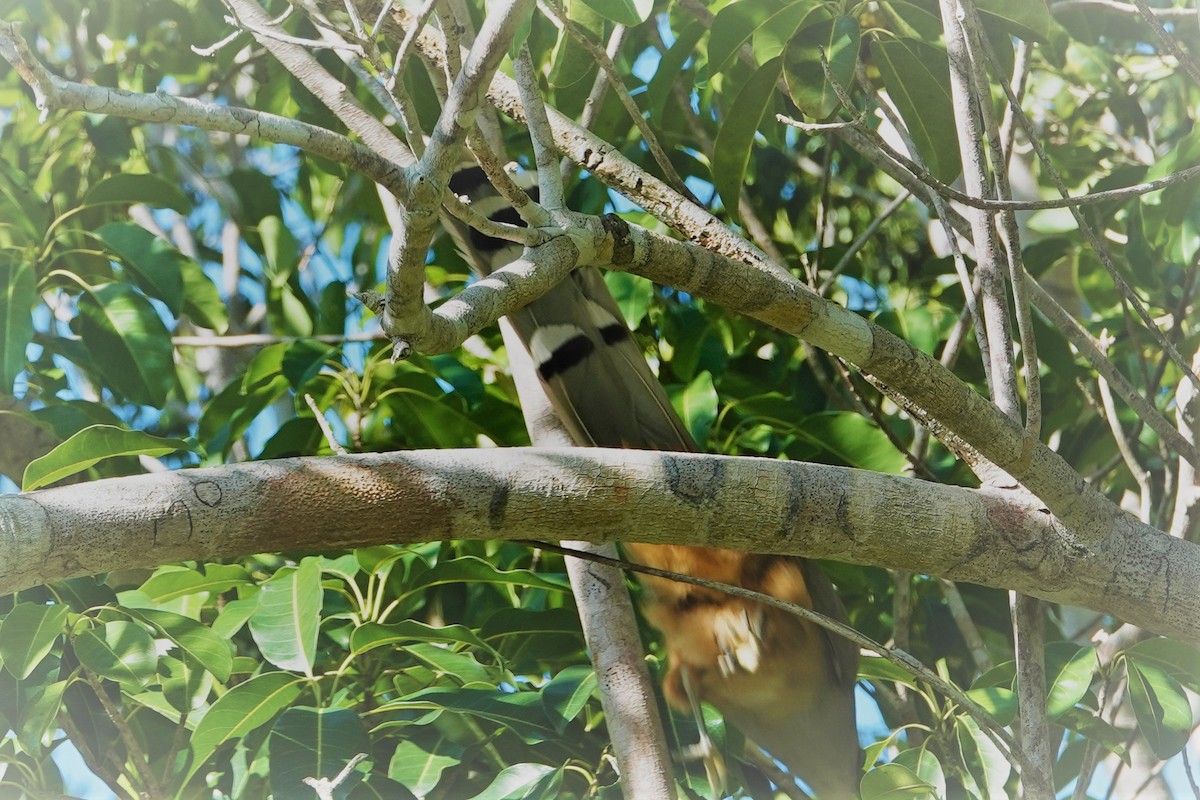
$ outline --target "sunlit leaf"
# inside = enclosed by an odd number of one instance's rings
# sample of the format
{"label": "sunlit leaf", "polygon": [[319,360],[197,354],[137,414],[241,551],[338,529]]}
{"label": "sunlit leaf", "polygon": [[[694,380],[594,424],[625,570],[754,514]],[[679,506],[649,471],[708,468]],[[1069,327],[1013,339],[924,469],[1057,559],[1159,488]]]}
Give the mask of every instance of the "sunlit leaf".
{"label": "sunlit leaf", "polygon": [[213,704],[197,725],[190,742],[193,759],[188,776],[194,774],[222,743],[239,739],[274,718],[277,713],[289,705],[301,692],[306,682],[305,678],[282,672],[272,672],[258,675],[230,689]]}
{"label": "sunlit leaf", "polygon": [[60,635],[64,632],[67,620],[68,606],[59,604],[46,605],[35,603],[17,603],[4,617],[0,627],[0,657],[6,670],[19,680],[25,680],[49,653]]}
{"label": "sunlit leaf", "polygon": [[282,570],[261,586],[258,608],[249,620],[250,630],[264,658],[281,669],[300,671],[310,675],[315,658],[322,597],[318,559],[310,557],[303,560],[297,568]]}
{"label": "sunlit leaf", "polygon": [[[313,796],[313,788],[305,782],[305,778],[334,779],[351,760],[360,753],[370,755],[372,748],[361,718],[355,711],[343,708],[294,708],[288,709],[276,719],[269,737],[269,770],[272,795],[277,800],[308,798]],[[366,766],[351,771],[347,778],[337,785],[332,797],[346,798],[362,778]]]}
{"label": "sunlit leaf", "polygon": [[82,471],[107,458],[132,455],[162,456],[178,450],[193,451],[197,448],[194,442],[158,437],[139,431],[127,430],[107,425],[92,425],[75,434],[45,455],[30,462],[26,468],[22,484],[22,491],[31,491]]}
{"label": "sunlit leaf", "polygon": [[157,659],[153,638],[145,628],[137,623],[118,620],[95,626],[86,630],[73,640],[74,651],[81,664],[102,677],[114,680],[132,689],[140,689],[149,683],[156,673]]}

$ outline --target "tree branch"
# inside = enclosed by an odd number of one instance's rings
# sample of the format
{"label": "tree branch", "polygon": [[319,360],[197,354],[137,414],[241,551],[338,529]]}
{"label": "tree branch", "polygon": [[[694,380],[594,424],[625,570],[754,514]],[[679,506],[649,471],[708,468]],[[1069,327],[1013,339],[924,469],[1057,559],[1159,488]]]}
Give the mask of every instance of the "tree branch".
{"label": "tree branch", "polygon": [[1001,491],[967,489],[837,467],[763,459],[623,450],[506,448],[493,450],[423,451],[339,457],[285,459],[106,480],[0,498],[0,538],[7,543],[0,565],[0,594],[67,577],[138,566],[284,550],[316,550],[457,538],[576,538],[593,542],[626,540],[634,530],[640,542],[715,545],[762,553],[786,553],[894,568],[1020,591],[1044,599],[1097,609],[1157,632],[1187,640],[1200,640],[1200,547],[1160,533],[1148,537],[1140,528],[1116,527],[1090,546],[1039,508]]}

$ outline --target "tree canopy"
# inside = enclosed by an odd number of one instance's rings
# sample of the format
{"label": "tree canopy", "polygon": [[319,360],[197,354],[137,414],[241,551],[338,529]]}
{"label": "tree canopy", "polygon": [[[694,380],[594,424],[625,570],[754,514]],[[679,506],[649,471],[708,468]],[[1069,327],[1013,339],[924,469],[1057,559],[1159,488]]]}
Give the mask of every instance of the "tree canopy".
{"label": "tree canopy", "polygon": [[[0,440],[0,681],[0,797],[81,796],[99,784],[118,797],[619,798],[625,745],[589,658],[605,647],[580,629],[587,602],[561,548],[523,540],[674,541],[821,557],[860,636],[859,735],[866,752],[862,797],[1157,797],[1197,793],[1195,700],[1200,689],[1200,455],[1200,324],[1200,17],[1194,2],[1092,0],[670,0],[298,0],[8,0],[0,3]],[[494,323],[578,268],[597,267],[690,434],[712,457],[532,450],[506,342]],[[666,782],[682,797],[798,797],[794,782],[708,706],[689,717],[650,699],[675,756]],[[461,253],[473,234],[510,240],[521,258],[481,281]],[[453,191],[452,174],[479,163],[523,219]],[[662,643],[639,617],[651,675],[664,672]],[[682,502],[678,475],[711,505]]]}

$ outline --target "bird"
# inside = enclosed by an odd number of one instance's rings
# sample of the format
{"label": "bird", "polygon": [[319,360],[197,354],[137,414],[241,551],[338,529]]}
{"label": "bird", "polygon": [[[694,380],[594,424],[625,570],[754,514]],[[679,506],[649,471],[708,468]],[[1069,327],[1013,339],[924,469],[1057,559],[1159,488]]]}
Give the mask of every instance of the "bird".
{"label": "bird", "polygon": [[[754,743],[801,778],[820,798],[856,797],[862,762],[854,714],[858,649],[852,642],[792,613],[726,593],[664,578],[641,575],[643,615],[662,634],[667,664],[662,690],[669,704],[681,711],[692,709],[694,699],[709,703]],[[574,445],[687,452],[699,449],[637,345],[598,269],[585,266],[509,318],[535,365],[540,383]],[[830,580],[815,563],[800,557],[751,553],[715,547],[634,543],[623,544],[626,555],[635,563],[762,592],[846,622],[844,606]],[[519,215],[496,195],[480,167],[465,167],[452,176],[449,189],[494,220],[520,224]],[[462,255],[481,277],[518,255],[515,246],[450,222],[450,230]]]}

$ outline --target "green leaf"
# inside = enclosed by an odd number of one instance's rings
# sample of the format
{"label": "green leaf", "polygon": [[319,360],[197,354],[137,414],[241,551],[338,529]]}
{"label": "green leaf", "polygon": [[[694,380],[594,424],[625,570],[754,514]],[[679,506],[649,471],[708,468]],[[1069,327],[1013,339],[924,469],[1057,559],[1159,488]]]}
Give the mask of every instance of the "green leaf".
{"label": "green leaf", "polygon": [[881,657],[865,656],[859,659],[858,674],[860,678],[868,680],[882,680],[896,682],[914,689],[919,687],[912,673],[893,663]]}
{"label": "green leaf", "polygon": [[696,442],[702,447],[707,440],[710,429],[717,415],[718,399],[711,375],[706,371],[700,373],[685,387],[680,390],[675,388],[669,393],[673,404]]}
{"label": "green leaf", "polygon": [[597,680],[593,668],[588,665],[572,665],[559,672],[541,690],[542,701],[548,717],[553,721],[558,732],[562,733],[569,722],[575,718],[586,705],[596,690]]}
{"label": "green leaf", "polygon": [[999,687],[982,687],[972,689],[966,692],[967,696],[979,705],[999,724],[1003,726],[1009,725],[1016,716],[1018,709],[1017,694],[1010,689]]}
{"label": "green leaf", "polygon": [[[688,59],[693,57],[696,45],[707,29],[699,20],[694,20],[678,33],[676,40],[661,58],[657,69],[647,88],[642,106],[651,118],[657,121],[662,118],[666,104],[671,95],[671,88],[675,81],[679,80]],[[606,283],[611,276],[629,273],[609,273],[605,275]]]}
{"label": "green leaf", "polygon": [[184,286],[184,298],[183,311],[196,324],[213,330],[218,334],[225,334],[228,328],[227,308],[215,283],[205,274],[201,265],[190,259],[185,259],[180,262],[181,275]]}
{"label": "green leaf", "polygon": [[142,454],[155,457],[180,450],[193,451],[197,449],[194,442],[158,437],[139,431],[132,431],[108,425],[97,424],[87,427],[72,436],[45,455],[32,461],[27,465],[22,482],[22,491],[31,491],[87,469],[105,458]]}
{"label": "green leaf", "polygon": [[119,173],[99,181],[84,197],[83,206],[91,206],[114,203],[127,205],[141,203],[160,208],[169,208],[186,215],[191,209],[191,205],[186,195],[178,185],[156,175]]}
{"label": "green leaf", "polygon": [[540,695],[535,692],[506,693],[498,690],[475,688],[433,688],[382,704],[379,710],[436,710],[449,711],[490,721],[512,731],[528,744],[537,744],[556,735],[542,707]]}
{"label": "green leaf", "polygon": [[419,796],[425,797],[438,783],[445,769],[461,764],[464,749],[459,745],[442,737],[429,743],[413,739],[401,739],[393,754],[388,767],[388,777],[401,783]]}
{"label": "green leaf", "polygon": [[19,680],[27,679],[45,656],[49,654],[59,635],[65,631],[69,607],[59,604],[17,603],[8,613],[0,624],[0,657],[6,670]]}
{"label": "green leaf", "polygon": [[282,672],[272,672],[256,676],[230,689],[213,704],[197,725],[190,741],[193,758],[187,777],[194,775],[222,743],[236,740],[268,722],[299,695],[307,681],[303,678]]}
{"label": "green leaf", "polygon": [[613,271],[605,274],[604,279],[616,302],[628,327],[634,331],[646,316],[653,298],[654,288],[650,281],[630,273]]}
{"label": "green leaf", "polygon": [[1179,682],[1195,691],[1200,692],[1200,649],[1182,642],[1163,638],[1153,638],[1139,642],[1125,651],[1127,657],[1136,659],[1139,664],[1152,664],[1167,672]]}
{"label": "green leaf", "polygon": [[16,378],[26,368],[26,348],[33,336],[34,329],[31,308],[37,300],[35,273],[31,263],[0,256],[0,394],[11,394]]}
{"label": "green leaf", "polygon": [[943,769],[936,755],[925,747],[921,747],[902,751],[893,759],[893,763],[907,768],[913,772],[922,780],[933,787],[933,796],[937,798],[946,797],[946,781]]}
{"label": "green leaf", "polygon": [[982,730],[974,719],[965,714],[961,714],[956,717],[955,731],[961,756],[969,771],[968,778],[976,783],[974,794],[983,798],[1004,797],[1004,786],[1008,778],[1011,767],[1004,755],[988,735]]}
{"label": "green leaf", "polygon": [[414,620],[405,620],[392,624],[367,623],[358,627],[350,635],[350,651],[356,655],[381,646],[395,646],[407,642],[420,641],[444,644],[461,644],[485,650],[498,659],[499,655],[494,649],[467,627],[460,625],[433,626]]}
{"label": "green leaf", "polygon": [[736,215],[740,194],[756,133],[768,109],[772,104],[783,62],[782,58],[775,58],[760,67],[740,90],[719,129],[714,146],[712,169],[714,183],[727,210]]}
{"label": "green leaf", "polygon": [[[274,800],[310,800],[314,795],[313,788],[304,782],[304,778],[323,778],[333,780],[358,753],[370,755],[372,748],[361,718],[355,711],[343,708],[296,708],[288,708],[274,723],[268,741],[270,786]],[[363,778],[363,772],[356,769],[332,792],[334,798],[345,798]]]}
{"label": "green leaf", "polygon": [[157,658],[153,639],[142,625],[129,621],[117,620],[87,629],[73,640],[74,651],[81,664],[102,677],[117,681],[127,688],[137,690],[145,687],[156,676]]}
{"label": "green leaf", "polygon": [[1098,667],[1095,649],[1090,646],[1078,647],[1068,642],[1051,642],[1046,648],[1048,694],[1046,712],[1050,720],[1054,720],[1076,705],[1085,697]]}
{"label": "green leaf", "polygon": [[554,798],[558,796],[558,791],[561,780],[562,770],[543,764],[524,763],[509,766],[502,770],[488,787],[482,792],[474,796],[469,800],[534,800],[538,798]]}
{"label": "green leaf", "polygon": [[787,4],[782,0],[741,0],[727,5],[718,12],[711,25],[708,46],[708,64],[711,75],[724,72],[743,45],[749,42],[754,33],[777,12]]}
{"label": "green leaf", "polygon": [[125,609],[126,612],[149,624],[176,647],[178,652],[213,674],[216,679],[222,683],[228,680],[232,669],[233,659],[230,644],[208,626],[191,618],[163,610],[143,609],[139,610]]}
{"label": "green leaf", "polygon": [[184,283],[181,266],[187,259],[169,243],[138,225],[130,222],[114,222],[100,228],[95,232],[110,252],[118,256],[137,284],[148,295],[164,302],[172,313],[177,316],[181,314],[184,297]]}
{"label": "green leaf", "polygon": [[63,695],[70,682],[69,680],[61,680],[37,687],[32,693],[21,721],[18,739],[27,746],[35,742],[43,746],[47,746],[46,735],[57,727],[57,718],[61,708]]}
{"label": "green leaf", "polygon": [[792,432],[807,443],[834,454],[848,466],[891,474],[900,474],[908,463],[904,455],[872,421],[856,413],[848,412],[823,412],[808,416]]}
{"label": "green leaf", "polygon": [[916,39],[873,38],[870,45],[874,64],[878,67],[889,96],[900,112],[919,155],[932,174],[944,182],[952,182],[961,170],[952,101],[949,90],[949,72],[947,55],[943,49]]}
{"label": "green leaf", "polygon": [[615,23],[628,26],[636,25],[647,20],[653,8],[653,0],[583,0],[584,3],[603,16]]}
{"label": "green leaf", "polygon": [[538,573],[527,570],[503,570],[484,560],[473,556],[467,556],[440,562],[434,567],[418,576],[405,587],[405,596],[421,591],[428,587],[450,583],[487,583],[525,586],[570,593],[570,583],[565,577]]}
{"label": "green leaf", "polygon": [[1004,31],[1027,41],[1034,41],[1048,45],[1055,25],[1045,0],[980,0],[977,7],[981,14],[985,25],[996,24]]}
{"label": "green leaf", "polygon": [[1130,731],[1117,728],[1096,715],[1076,706],[1064,714],[1056,721],[1061,725],[1084,736],[1090,741],[1096,742],[1128,763],[1129,758],[1126,746],[1130,738]]}
{"label": "green leaf", "polygon": [[861,782],[860,790],[863,800],[904,800],[908,798],[927,798],[935,796],[935,788],[906,766],[894,763],[890,763],[876,767],[864,775]]}
{"label": "green leaf", "polygon": [[1178,754],[1187,743],[1192,723],[1192,713],[1186,693],[1180,684],[1166,671],[1151,663],[1141,662],[1135,658],[1126,658],[1126,664],[1131,704],[1141,733],[1157,757],[1164,760]]}
{"label": "green leaf", "polygon": [[310,675],[315,658],[322,601],[319,561],[315,556],[304,559],[296,569],[281,570],[263,585],[258,597],[259,605],[249,621],[250,631],[264,658],[281,669],[300,671]]}
{"label": "green leaf", "polygon": [[[783,73],[792,99],[805,115],[818,119],[826,119],[841,107],[841,102],[828,79],[820,60],[821,51],[825,53],[831,75],[848,94],[853,95],[854,70],[857,63],[860,35],[856,19],[848,16],[839,16],[831,20],[817,21],[801,28],[788,44],[784,56]],[[848,115],[854,113],[847,108],[844,113]]]}
{"label": "green leaf", "polygon": [[204,592],[215,594],[227,591],[232,588],[250,584],[251,578],[245,567],[235,564],[211,564],[204,564],[203,571],[195,569],[175,567],[160,567],[139,589],[152,600],[160,604],[168,602],[187,596]]}
{"label": "green leaf", "polygon": [[108,283],[90,287],[79,299],[77,317],[73,324],[91,358],[110,388],[132,402],[161,408],[176,380],[173,352],[170,335],[154,308],[145,297],[130,285],[121,283]]}

